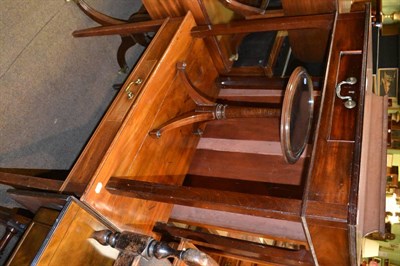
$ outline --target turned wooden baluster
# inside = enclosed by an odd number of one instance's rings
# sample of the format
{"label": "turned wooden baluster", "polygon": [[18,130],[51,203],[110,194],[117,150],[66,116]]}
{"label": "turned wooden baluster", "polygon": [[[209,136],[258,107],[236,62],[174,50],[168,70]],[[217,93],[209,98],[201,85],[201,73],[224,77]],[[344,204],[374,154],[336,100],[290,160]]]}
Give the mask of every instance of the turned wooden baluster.
{"label": "turned wooden baluster", "polygon": [[160,127],[149,132],[150,135],[160,138],[164,132],[184,126],[200,122],[205,122],[215,120],[238,118],[252,118],[275,117],[279,117],[281,113],[281,110],[277,108],[253,107],[231,106],[224,104],[218,104],[211,100],[206,96],[201,94],[201,93],[191,82],[186,72],[186,63],[180,61],[177,65],[178,74],[183,82],[190,96],[197,105],[194,110],[172,119],[160,126]]}
{"label": "turned wooden baluster", "polygon": [[135,257],[141,254],[146,254],[146,257],[160,260],[168,258],[176,258],[185,262],[189,265],[210,266],[217,266],[218,264],[208,255],[196,249],[191,248],[182,250],[178,250],[169,246],[167,242],[160,242],[149,236],[126,231],[120,233],[109,230],[100,230],[93,233],[91,237],[97,240],[101,245],[113,247],[121,252],[114,264],[120,266],[131,265]]}

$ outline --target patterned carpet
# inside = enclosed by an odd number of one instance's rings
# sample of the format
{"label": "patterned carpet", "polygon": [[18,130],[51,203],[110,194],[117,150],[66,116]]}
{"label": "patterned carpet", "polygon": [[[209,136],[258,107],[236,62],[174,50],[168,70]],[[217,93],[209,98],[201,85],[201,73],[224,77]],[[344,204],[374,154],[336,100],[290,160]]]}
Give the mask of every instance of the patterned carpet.
{"label": "patterned carpet", "polygon": [[[0,0],[0,7],[0,144],[0,168],[70,169],[116,93],[112,88],[113,84],[122,83],[127,76],[118,74],[119,67],[116,58],[116,52],[120,42],[119,36],[80,38],[72,38],[71,31],[99,25],[84,14],[73,1],[55,0],[48,1]],[[88,4],[97,10],[117,18],[126,19],[140,7],[140,1],[124,0],[87,0]],[[128,65],[132,67],[144,49],[140,46],[136,46],[127,52]],[[7,195],[5,186],[0,186],[0,205],[10,207],[17,205]],[[8,255],[7,251],[0,260],[0,266]],[[0,227],[0,236],[5,228]]]}

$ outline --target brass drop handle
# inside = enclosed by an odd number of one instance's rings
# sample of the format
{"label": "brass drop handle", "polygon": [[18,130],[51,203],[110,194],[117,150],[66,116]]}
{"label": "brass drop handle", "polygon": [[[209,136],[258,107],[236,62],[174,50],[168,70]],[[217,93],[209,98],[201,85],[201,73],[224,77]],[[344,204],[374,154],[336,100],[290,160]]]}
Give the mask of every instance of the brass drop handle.
{"label": "brass drop handle", "polygon": [[341,93],[341,86],[346,84],[351,85],[353,85],[357,83],[357,79],[354,77],[350,77],[345,80],[337,84],[336,89],[336,93],[337,97],[343,100],[347,100],[344,102],[344,106],[349,109],[351,109],[355,107],[356,106],[356,102],[353,100],[351,96],[342,96]]}
{"label": "brass drop handle", "polygon": [[130,89],[132,85],[138,85],[142,84],[143,80],[140,78],[139,77],[136,81],[130,82],[125,90],[126,94],[127,92],[128,99],[133,99],[135,95]]}

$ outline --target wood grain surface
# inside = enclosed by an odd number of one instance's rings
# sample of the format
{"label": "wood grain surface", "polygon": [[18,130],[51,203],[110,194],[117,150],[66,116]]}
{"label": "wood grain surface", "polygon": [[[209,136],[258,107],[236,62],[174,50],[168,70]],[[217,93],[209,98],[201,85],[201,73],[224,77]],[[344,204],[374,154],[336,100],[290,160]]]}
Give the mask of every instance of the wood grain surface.
{"label": "wood grain surface", "polygon": [[[189,13],[176,31],[172,33],[173,37],[164,37],[162,31],[153,41],[153,49],[157,49],[157,43],[167,41],[169,44],[135,102],[127,114],[121,126],[92,179],[92,181],[82,199],[84,201],[121,229],[141,232],[149,234],[155,221],[167,221],[172,206],[149,201],[130,198],[111,194],[104,188],[108,181],[111,176],[128,176],[133,179],[163,183],[180,184],[186,174],[199,138],[192,134],[193,125],[165,133],[160,139],[149,136],[148,132],[174,117],[193,109],[195,105],[182,85],[182,81],[177,77],[176,66],[178,62],[185,61],[188,66],[188,74],[195,86],[214,99],[217,94],[217,88],[213,84],[217,74],[204,42],[200,40],[193,41],[190,35],[190,30],[195,24],[193,17]],[[136,69],[142,68],[140,61]],[[99,189],[100,183],[103,188]]]}

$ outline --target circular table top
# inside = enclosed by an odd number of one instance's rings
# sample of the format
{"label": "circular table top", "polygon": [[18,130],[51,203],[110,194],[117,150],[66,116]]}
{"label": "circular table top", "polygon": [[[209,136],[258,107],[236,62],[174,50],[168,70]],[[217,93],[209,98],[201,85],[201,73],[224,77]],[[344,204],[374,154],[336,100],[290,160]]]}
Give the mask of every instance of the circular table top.
{"label": "circular table top", "polygon": [[313,86],[311,78],[303,67],[297,67],[291,75],[285,92],[283,103],[281,116],[280,131],[281,145],[284,157],[287,162],[293,164],[299,159],[307,144],[312,124],[314,104],[313,93]]}

